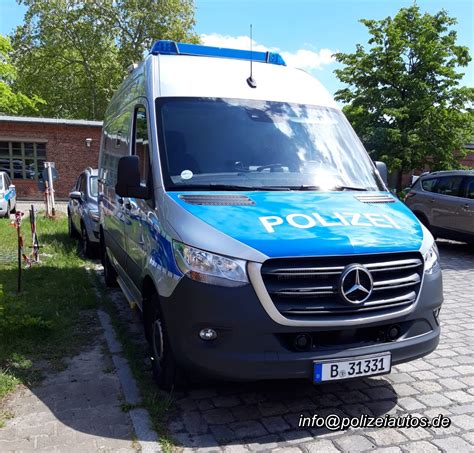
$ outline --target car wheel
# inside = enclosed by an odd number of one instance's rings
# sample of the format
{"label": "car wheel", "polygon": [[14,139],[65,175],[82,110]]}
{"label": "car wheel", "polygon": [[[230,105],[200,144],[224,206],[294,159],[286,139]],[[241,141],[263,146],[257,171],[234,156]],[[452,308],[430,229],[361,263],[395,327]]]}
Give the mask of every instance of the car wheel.
{"label": "car wheel", "polygon": [[68,211],[68,236],[71,238],[77,238],[77,232],[73,224],[71,216],[69,210]]}
{"label": "car wheel", "polygon": [[81,250],[84,256],[88,258],[92,258],[94,257],[94,253],[92,247],[93,247],[88,237],[87,231],[84,225],[82,223],[81,228],[81,236],[80,238]]}
{"label": "car wheel", "polygon": [[432,230],[432,228],[428,219],[424,214],[420,213],[415,213],[416,216],[419,220],[432,234],[435,239],[436,239],[436,237]]}
{"label": "car wheel", "polygon": [[117,274],[114,268],[111,263],[104,245],[102,248],[103,257],[102,259],[104,271],[104,279],[107,287],[116,287],[118,286],[117,281]]}
{"label": "car wheel", "polygon": [[150,307],[145,322],[150,333],[150,344],[153,375],[159,387],[168,391],[186,386],[186,382],[182,371],[176,363],[174,356],[169,343],[165,322],[161,313],[159,298],[155,292],[150,300]]}

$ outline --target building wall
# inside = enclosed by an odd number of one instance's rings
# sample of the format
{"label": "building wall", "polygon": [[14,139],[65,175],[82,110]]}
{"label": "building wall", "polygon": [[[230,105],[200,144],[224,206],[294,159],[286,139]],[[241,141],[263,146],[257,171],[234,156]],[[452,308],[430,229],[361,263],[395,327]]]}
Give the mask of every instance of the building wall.
{"label": "building wall", "polygon": [[[56,198],[66,198],[71,190],[80,172],[85,168],[89,166],[97,169],[99,152],[101,130],[101,126],[63,124],[29,123],[0,121],[0,141],[46,142],[46,160],[54,162],[58,173],[58,178],[54,186]],[[16,186],[19,198],[40,198],[44,195],[38,189],[37,181],[32,179],[14,179],[13,182]],[[92,138],[90,149],[86,145],[86,138]]]}

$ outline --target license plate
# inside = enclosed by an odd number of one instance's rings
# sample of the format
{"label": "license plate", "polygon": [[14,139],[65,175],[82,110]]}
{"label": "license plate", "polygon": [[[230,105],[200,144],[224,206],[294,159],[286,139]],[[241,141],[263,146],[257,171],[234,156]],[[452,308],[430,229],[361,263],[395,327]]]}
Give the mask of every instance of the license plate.
{"label": "license plate", "polygon": [[327,360],[318,362],[314,362],[314,366],[313,381],[316,383],[326,381],[330,381],[382,374],[390,373],[391,369],[391,353],[383,353],[369,356],[337,360]]}

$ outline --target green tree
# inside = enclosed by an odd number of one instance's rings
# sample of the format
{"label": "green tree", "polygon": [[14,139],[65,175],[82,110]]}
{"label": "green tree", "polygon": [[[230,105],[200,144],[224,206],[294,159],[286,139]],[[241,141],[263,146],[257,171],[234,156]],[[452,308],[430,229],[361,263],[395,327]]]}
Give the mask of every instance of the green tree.
{"label": "green tree", "polygon": [[13,90],[12,85],[17,76],[17,72],[15,68],[11,63],[10,56],[12,49],[10,42],[8,38],[0,35],[0,115],[11,114],[32,114],[37,110],[37,106],[43,102],[39,97],[35,96],[29,97],[22,93]]}
{"label": "green tree", "polygon": [[354,54],[336,53],[336,59],[345,66],[334,71],[338,78],[349,86],[336,92],[336,99],[347,104],[343,110],[368,150],[374,158],[386,161],[391,171],[398,170],[399,176],[397,185],[400,190],[402,173],[428,165],[433,169],[451,169],[459,166],[459,159],[465,155],[464,144],[474,137],[472,102],[474,98],[474,89],[460,86],[462,75],[457,68],[467,66],[471,59],[468,47],[456,45],[457,33],[451,28],[457,22],[443,10],[433,15],[421,14],[418,5],[400,9],[394,18],[388,17],[382,20],[360,20],[368,29],[370,36],[368,50],[358,43]]}
{"label": "green tree", "polygon": [[25,93],[34,90],[48,102],[38,113],[45,116],[90,119],[102,119],[111,96],[127,73],[127,68],[131,63],[140,61],[153,40],[164,39],[197,40],[192,31],[194,23],[194,8],[192,0],[18,0],[27,6],[24,24],[16,29],[13,39],[14,58],[19,74],[15,85]]}

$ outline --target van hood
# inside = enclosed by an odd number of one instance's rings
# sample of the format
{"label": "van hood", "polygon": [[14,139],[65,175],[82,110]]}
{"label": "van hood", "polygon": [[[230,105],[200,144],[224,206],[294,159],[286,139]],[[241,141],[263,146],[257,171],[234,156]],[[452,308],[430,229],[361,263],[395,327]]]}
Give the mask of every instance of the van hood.
{"label": "van hood", "polygon": [[[423,233],[421,225],[411,211],[402,203],[386,192],[280,192],[213,192],[168,192],[167,196],[183,209],[212,227],[207,231],[203,230],[201,234],[212,235],[216,230],[248,246],[269,257],[318,256],[413,251],[419,251],[423,240]],[[186,225],[182,225],[182,230],[193,227],[186,215]],[[223,254],[230,254],[225,250],[210,250]],[[200,246],[194,243],[189,245]]]}

